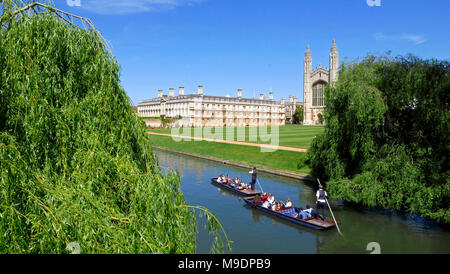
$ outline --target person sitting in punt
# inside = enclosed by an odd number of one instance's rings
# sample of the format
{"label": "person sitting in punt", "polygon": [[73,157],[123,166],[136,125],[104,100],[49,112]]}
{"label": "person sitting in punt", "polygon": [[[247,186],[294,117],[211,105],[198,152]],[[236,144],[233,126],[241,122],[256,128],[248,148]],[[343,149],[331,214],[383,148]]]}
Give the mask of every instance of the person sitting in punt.
{"label": "person sitting in punt", "polygon": [[234,189],[238,190],[242,190],[242,189],[239,183],[237,183],[234,185]]}
{"label": "person sitting in punt", "polygon": [[217,182],[221,183],[225,183],[226,182],[225,179],[224,175],[222,173],[217,180]]}
{"label": "person sitting in punt", "polygon": [[236,181],[235,179],[232,185],[233,188],[237,190],[239,190],[239,186],[242,184],[239,183],[239,179],[240,178],[236,177]]}
{"label": "person sitting in punt", "polygon": [[308,203],[306,206],[306,209],[302,211],[304,211],[307,215],[307,218],[310,218],[314,216],[314,211]]}
{"label": "person sitting in punt", "polygon": [[268,199],[267,193],[265,191],[261,197],[262,202],[266,202]]}
{"label": "person sitting in punt", "polygon": [[290,198],[287,198],[286,201],[285,207],[292,207],[292,204]]}
{"label": "person sitting in punt", "polygon": [[285,207],[285,205],[283,201],[279,201],[278,204],[279,202],[279,207],[280,209],[284,209]]}
{"label": "person sitting in punt", "polygon": [[231,181],[231,177],[227,174],[226,179],[225,177],[226,181],[227,182],[229,183]]}
{"label": "person sitting in punt", "polygon": [[267,209],[272,205],[266,200],[267,201],[263,202],[262,207],[267,208]]}
{"label": "person sitting in punt", "polygon": [[256,194],[258,195],[254,196],[253,202],[258,205],[261,205],[262,204],[260,194]]}
{"label": "person sitting in punt", "polygon": [[242,190],[247,190],[248,188],[246,184],[241,181],[243,180],[240,180],[240,182],[239,189]]}
{"label": "person sitting in punt", "polygon": [[275,199],[274,198],[273,194],[271,193],[269,193],[268,200],[269,203],[273,204]]}
{"label": "person sitting in punt", "polygon": [[235,184],[234,188],[238,190],[243,190],[242,186],[240,185],[242,185],[242,181],[241,179],[237,177],[235,181]]}
{"label": "person sitting in punt", "polygon": [[302,220],[303,220],[308,218],[308,214],[302,209],[304,208],[300,208],[300,213],[299,211],[298,218]]}
{"label": "person sitting in punt", "polygon": [[273,212],[274,211],[278,211],[280,208],[279,202],[275,202],[272,207]]}

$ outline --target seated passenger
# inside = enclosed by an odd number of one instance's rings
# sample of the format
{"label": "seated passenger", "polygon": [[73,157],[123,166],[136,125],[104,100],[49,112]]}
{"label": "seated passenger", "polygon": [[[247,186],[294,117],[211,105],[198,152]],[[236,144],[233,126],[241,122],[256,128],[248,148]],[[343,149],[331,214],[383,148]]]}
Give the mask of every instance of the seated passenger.
{"label": "seated passenger", "polygon": [[231,177],[227,174],[226,178],[225,178],[227,182],[230,182],[231,181]]}
{"label": "seated passenger", "polygon": [[273,203],[272,210],[274,211],[278,211],[280,209],[278,201],[277,203],[276,201],[274,205]]}
{"label": "seated passenger", "polygon": [[227,183],[227,181],[224,175],[222,174],[221,178],[222,182],[223,183]]}
{"label": "seated passenger", "polygon": [[307,215],[308,217],[306,218],[310,218],[314,216],[314,211],[310,206],[308,203],[306,206],[306,208],[307,209],[303,210]]}
{"label": "seated passenger", "polygon": [[254,197],[253,202],[258,205],[262,204],[261,203],[261,198],[259,194],[255,196]]}
{"label": "seated passenger", "polygon": [[262,196],[261,197],[262,202],[264,202],[268,200],[268,197],[266,193],[264,192]]}
{"label": "seated passenger", "polygon": [[292,204],[290,198],[287,198],[286,202],[285,207],[292,207]]}
{"label": "seated passenger", "polygon": [[217,182],[221,183],[225,183],[226,182],[225,179],[224,175],[222,173],[217,180]]}
{"label": "seated passenger", "polygon": [[299,213],[298,218],[303,220],[307,218],[308,218],[308,214],[302,209],[304,208],[300,208],[300,212]]}
{"label": "seated passenger", "polygon": [[274,202],[274,197],[272,193],[269,193],[268,200],[269,203],[273,204]]}
{"label": "seated passenger", "polygon": [[285,207],[284,202],[283,201],[279,201],[279,207],[280,209],[284,209]]}
{"label": "seated passenger", "polygon": [[270,203],[267,201],[265,201],[262,205],[262,207],[267,208],[271,207],[270,206]]}

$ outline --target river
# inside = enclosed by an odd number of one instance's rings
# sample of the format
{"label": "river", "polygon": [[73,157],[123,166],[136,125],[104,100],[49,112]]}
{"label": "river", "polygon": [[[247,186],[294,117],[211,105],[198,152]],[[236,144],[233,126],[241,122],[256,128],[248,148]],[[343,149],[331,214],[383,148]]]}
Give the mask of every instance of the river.
{"label": "river", "polygon": [[[250,182],[250,176],[247,170],[204,160],[155,150],[161,166],[166,170],[177,170],[181,178],[181,187],[186,199],[187,204],[204,206],[217,216],[232,243],[232,254],[291,254],[316,254],[329,253],[350,254],[361,253],[366,254],[371,253],[373,249],[367,250],[369,242],[380,246],[380,253],[450,253],[450,231],[434,222],[415,215],[380,209],[361,208],[347,205],[339,201],[329,201],[344,236],[339,235],[336,229],[325,231],[317,231],[292,224],[253,209],[245,204],[241,197],[222,190],[210,183],[210,177],[216,177],[220,174],[228,174],[232,177],[238,176]],[[295,206],[303,207],[307,204],[315,205],[315,186],[310,183],[269,174],[259,173],[258,176],[264,191],[273,193],[276,200],[285,200],[289,197]],[[197,253],[203,254],[210,253],[212,238],[204,228],[204,220],[199,220],[199,232],[197,236]]]}

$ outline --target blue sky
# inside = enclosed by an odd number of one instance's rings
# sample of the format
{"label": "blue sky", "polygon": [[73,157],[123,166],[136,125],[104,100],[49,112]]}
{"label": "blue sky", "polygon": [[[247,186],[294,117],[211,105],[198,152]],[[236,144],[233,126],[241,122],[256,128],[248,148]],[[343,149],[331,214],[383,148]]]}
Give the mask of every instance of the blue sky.
{"label": "blue sky", "polygon": [[198,85],[203,85],[206,95],[235,96],[238,88],[243,88],[243,97],[253,97],[274,90],[276,100],[293,94],[303,101],[303,60],[306,46],[310,44],[314,67],[320,64],[327,67],[332,40],[336,39],[341,61],[346,60],[350,61],[363,57],[368,53],[381,54],[391,50],[393,55],[411,53],[424,58],[449,59],[450,31],[449,14],[450,0],[381,0],[381,6],[370,7],[365,0],[124,0],[80,0],[81,6],[69,6],[67,2],[77,2],[73,0],[55,0],[56,7],[89,18],[113,46],[113,53],[121,65],[121,82],[134,104],[146,99],[156,97],[158,89],[163,89],[166,95],[169,89],[184,86],[187,94],[196,92]]}

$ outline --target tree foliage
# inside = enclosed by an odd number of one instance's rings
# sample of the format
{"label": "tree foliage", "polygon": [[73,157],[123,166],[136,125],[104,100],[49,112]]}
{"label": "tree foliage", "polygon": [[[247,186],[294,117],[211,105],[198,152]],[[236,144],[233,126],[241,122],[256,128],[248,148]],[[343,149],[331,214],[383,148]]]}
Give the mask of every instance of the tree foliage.
{"label": "tree foliage", "polygon": [[325,133],[315,139],[308,155],[308,161],[312,168],[314,175],[329,180],[328,189],[335,197],[372,206],[378,205],[384,207],[418,213],[446,223],[450,222],[450,212],[449,208],[450,194],[449,169],[447,156],[449,155],[449,128],[450,70],[448,61],[424,60],[411,55],[397,58],[368,56],[363,61],[343,65],[336,85],[327,88],[325,93],[327,106],[323,117],[326,123]]}
{"label": "tree foliage", "polygon": [[[112,56],[98,32],[91,27],[83,29],[66,20],[52,8],[36,10],[37,6],[30,8],[26,12],[13,14],[19,9],[18,1],[3,1],[0,36],[0,253],[65,253],[67,244],[75,242],[80,245],[82,253],[194,253],[197,227],[194,208],[186,206],[184,196],[180,189],[180,179],[176,173],[163,174],[154,155],[142,120],[132,113],[130,101],[119,82],[120,65]],[[224,245],[218,236],[220,225],[210,212],[203,209],[208,218],[210,232],[216,235],[217,251],[223,250]]]}
{"label": "tree foliage", "polygon": [[293,115],[293,124],[301,124],[303,120],[304,111],[302,106],[301,108],[300,105],[298,108],[297,106]]}

